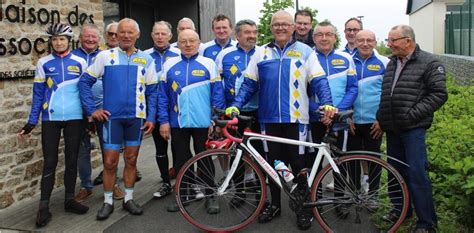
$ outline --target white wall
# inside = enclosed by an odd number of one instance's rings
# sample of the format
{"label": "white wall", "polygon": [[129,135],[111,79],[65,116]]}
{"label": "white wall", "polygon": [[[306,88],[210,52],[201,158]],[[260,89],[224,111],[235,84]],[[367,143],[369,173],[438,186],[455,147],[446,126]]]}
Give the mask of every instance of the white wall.
{"label": "white wall", "polygon": [[438,54],[444,54],[444,42],[445,44],[444,35],[444,23],[446,11],[446,4],[443,2],[433,2],[412,14],[411,14],[409,18],[409,22],[410,26],[414,29],[417,42],[423,50],[433,53]]}

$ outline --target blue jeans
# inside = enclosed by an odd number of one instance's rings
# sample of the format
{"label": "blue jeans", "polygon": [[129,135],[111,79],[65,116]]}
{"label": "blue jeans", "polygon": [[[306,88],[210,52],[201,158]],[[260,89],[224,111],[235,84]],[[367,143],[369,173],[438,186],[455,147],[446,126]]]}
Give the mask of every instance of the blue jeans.
{"label": "blue jeans", "polygon": [[418,218],[416,225],[417,228],[423,228],[427,229],[436,227],[437,220],[432,193],[432,189],[431,182],[429,178],[427,170],[428,166],[427,154],[425,141],[426,129],[422,128],[417,128],[395,133],[393,132],[387,132],[387,154],[406,163],[410,166],[407,167],[393,160],[389,159],[388,162],[397,169],[405,180],[408,186],[410,198],[408,214],[407,216],[411,216],[412,212],[412,204],[415,209],[416,214]]}
{"label": "blue jeans", "polygon": [[92,171],[91,166],[91,153],[92,147],[91,142],[91,138],[88,132],[86,132],[84,128],[83,131],[80,145],[79,149],[78,158],[78,165],[79,175],[81,182],[81,187],[86,189],[91,190],[93,189],[93,185],[91,179],[91,175]]}

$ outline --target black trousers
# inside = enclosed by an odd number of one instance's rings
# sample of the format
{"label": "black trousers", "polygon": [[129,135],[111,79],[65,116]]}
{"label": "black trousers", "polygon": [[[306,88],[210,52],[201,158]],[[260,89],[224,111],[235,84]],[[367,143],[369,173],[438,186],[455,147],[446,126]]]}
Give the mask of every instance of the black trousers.
{"label": "black trousers", "polygon": [[41,201],[49,201],[55,181],[55,174],[58,161],[58,150],[61,134],[63,130],[65,147],[65,163],[64,180],[66,199],[73,198],[74,196],[77,174],[77,164],[79,147],[81,139],[82,130],[84,126],[82,120],[72,120],[68,121],[42,121],[42,128],[41,136],[42,140],[42,148],[44,161],[43,170],[41,181]]}
{"label": "black trousers", "polygon": [[[169,167],[168,152],[168,141],[166,140],[160,135],[159,130],[159,122],[157,122],[156,126],[152,133],[153,138],[155,146],[156,154],[155,156],[156,160],[161,176],[162,179],[164,183],[170,183],[170,180],[168,171]],[[175,155],[175,152],[173,147],[171,147],[172,153],[172,157],[173,159]],[[175,163],[174,158],[173,161],[173,165],[175,165]]]}
{"label": "black trousers", "polygon": [[[274,161],[277,160],[283,161],[286,164],[290,164],[294,175],[296,176],[305,166],[304,153],[300,155],[298,146],[279,143],[273,142],[267,142],[268,147],[268,151],[267,162],[272,166],[274,166]],[[265,129],[265,134],[267,135],[280,137],[297,140],[301,140],[300,137],[300,124],[292,123],[269,123],[264,125]],[[281,192],[278,186],[271,180],[270,184],[270,189],[272,201],[272,205],[281,206]]]}

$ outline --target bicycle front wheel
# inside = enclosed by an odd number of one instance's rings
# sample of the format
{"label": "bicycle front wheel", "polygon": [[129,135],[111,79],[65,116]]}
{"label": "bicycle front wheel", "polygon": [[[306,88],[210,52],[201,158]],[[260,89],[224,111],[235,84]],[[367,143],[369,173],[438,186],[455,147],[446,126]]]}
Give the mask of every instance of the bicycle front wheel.
{"label": "bicycle front wheel", "polygon": [[223,192],[218,192],[219,187],[223,184],[234,159],[233,154],[227,150],[216,149],[204,151],[191,159],[182,167],[177,177],[175,186],[176,194],[176,199],[181,212],[190,223],[199,228],[206,231],[235,231],[240,229],[251,223],[259,214],[264,205],[266,193],[266,187],[265,178],[257,165],[247,156],[243,156],[237,167],[236,171],[231,178],[227,187]]}
{"label": "bicycle front wheel", "polygon": [[[317,207],[313,209],[313,213],[320,224],[326,232],[396,232],[404,220],[407,212],[409,200],[408,189],[406,184],[400,174],[390,165],[381,159],[371,155],[352,155],[339,158],[336,163],[341,173],[337,174],[330,165],[326,166],[318,175],[313,184],[311,192],[311,200],[317,203]],[[328,184],[330,180],[334,181],[333,187],[329,188]]]}

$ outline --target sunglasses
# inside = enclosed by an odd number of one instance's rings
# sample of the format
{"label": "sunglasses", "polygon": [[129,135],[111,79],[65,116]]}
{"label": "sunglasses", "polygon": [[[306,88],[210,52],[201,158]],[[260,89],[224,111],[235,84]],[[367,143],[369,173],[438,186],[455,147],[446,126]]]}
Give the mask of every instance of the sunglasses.
{"label": "sunglasses", "polygon": [[113,37],[111,36],[115,36],[116,38],[117,34],[118,33],[111,32],[107,32],[108,36]]}

